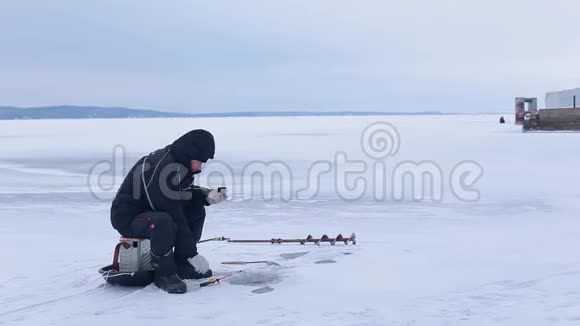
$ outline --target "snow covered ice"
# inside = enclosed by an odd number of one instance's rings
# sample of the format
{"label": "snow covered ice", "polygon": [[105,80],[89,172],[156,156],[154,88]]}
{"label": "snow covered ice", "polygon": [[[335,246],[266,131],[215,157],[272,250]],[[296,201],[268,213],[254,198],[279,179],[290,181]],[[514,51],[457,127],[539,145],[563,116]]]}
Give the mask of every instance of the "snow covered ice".
{"label": "snow covered ice", "polygon": [[[10,121],[0,121],[0,239],[2,267],[0,271],[0,325],[102,325],[118,323],[129,325],[189,324],[202,325],[319,325],[324,322],[339,325],[517,325],[577,324],[580,320],[580,245],[579,196],[580,133],[521,133],[519,126],[499,125],[495,115],[462,115],[450,116],[327,117]],[[246,181],[232,187],[233,197],[228,203],[209,208],[203,238],[222,236],[241,239],[281,237],[290,238],[357,233],[358,245],[238,244],[211,242],[198,246],[216,273],[245,270],[215,286],[196,288],[196,282],[188,281],[189,291],[186,295],[168,295],[152,285],[141,289],[106,286],[96,269],[110,263],[118,236],[109,223],[110,198],[122,171],[141,156],[167,144],[186,131],[201,127],[216,134],[216,159],[226,164],[238,178],[250,162],[283,162],[291,171],[291,188],[264,187],[263,195],[249,195],[254,190]],[[396,153],[382,160],[388,174],[404,162],[432,162],[439,168],[444,181],[439,192],[440,200],[405,198],[398,200],[390,182],[386,182],[384,198],[376,199],[377,176],[371,169],[378,160],[365,154],[360,136],[369,125],[383,120],[396,127],[400,140]],[[349,158],[341,167],[366,162],[368,170],[355,176],[366,180],[363,195],[346,199],[334,172],[337,152]],[[453,188],[453,170],[463,162],[479,165],[483,173],[465,194],[479,196],[466,201]],[[321,175],[314,195],[294,196],[308,186],[310,168],[314,162],[329,162],[332,172]],[[109,164],[117,171],[116,178],[104,175],[99,193],[88,173]],[[233,266],[219,264],[231,260],[271,260],[281,265]],[[113,158],[116,145],[126,161]]]}

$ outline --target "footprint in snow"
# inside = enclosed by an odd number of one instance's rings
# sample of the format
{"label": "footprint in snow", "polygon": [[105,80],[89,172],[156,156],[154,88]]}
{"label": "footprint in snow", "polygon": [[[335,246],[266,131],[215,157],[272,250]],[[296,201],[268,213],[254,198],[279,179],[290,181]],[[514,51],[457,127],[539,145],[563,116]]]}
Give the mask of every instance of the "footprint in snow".
{"label": "footprint in snow", "polygon": [[331,264],[336,263],[336,261],[332,259],[323,259],[325,260],[320,260],[315,262],[315,264]]}
{"label": "footprint in snow", "polygon": [[252,291],[252,293],[259,294],[267,293],[272,291],[275,290],[271,287],[269,286],[266,286],[259,288]]}
{"label": "footprint in snow", "polygon": [[295,259],[304,256],[310,252],[298,252],[296,253],[286,253],[280,254],[281,257],[288,260]]}

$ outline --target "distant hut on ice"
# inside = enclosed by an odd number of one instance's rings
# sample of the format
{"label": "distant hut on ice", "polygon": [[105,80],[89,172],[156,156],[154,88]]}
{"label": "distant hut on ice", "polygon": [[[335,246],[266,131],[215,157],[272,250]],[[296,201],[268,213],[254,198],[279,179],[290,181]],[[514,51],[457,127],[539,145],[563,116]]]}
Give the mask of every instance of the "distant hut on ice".
{"label": "distant hut on ice", "polygon": [[516,124],[523,124],[523,131],[534,130],[580,130],[580,109],[577,105],[577,100],[580,100],[580,88],[546,93],[545,98],[545,109],[536,110],[530,103],[528,110],[525,109],[525,101],[522,101],[523,98],[516,98]]}

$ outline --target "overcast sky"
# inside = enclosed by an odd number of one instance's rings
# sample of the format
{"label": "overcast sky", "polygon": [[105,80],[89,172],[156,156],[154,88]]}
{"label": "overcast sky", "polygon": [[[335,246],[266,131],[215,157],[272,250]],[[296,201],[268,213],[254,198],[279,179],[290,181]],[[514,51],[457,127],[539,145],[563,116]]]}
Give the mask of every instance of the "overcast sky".
{"label": "overcast sky", "polygon": [[331,110],[482,112],[512,111],[515,96],[537,96],[542,104],[545,91],[580,87],[580,0],[488,0],[484,1],[454,0],[375,0],[359,1],[323,0],[205,1],[183,0],[160,1],[138,0],[0,0],[0,105],[29,106],[65,104],[133,107],[185,112],[273,111],[290,110],[318,111]]}

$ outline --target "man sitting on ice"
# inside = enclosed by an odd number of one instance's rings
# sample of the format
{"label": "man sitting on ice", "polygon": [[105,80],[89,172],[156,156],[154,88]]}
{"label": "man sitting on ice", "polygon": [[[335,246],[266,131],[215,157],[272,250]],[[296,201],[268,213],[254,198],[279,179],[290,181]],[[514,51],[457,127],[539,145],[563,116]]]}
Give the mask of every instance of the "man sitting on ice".
{"label": "man sitting on ice", "polygon": [[214,157],[215,147],[213,135],[206,130],[193,130],[184,135],[171,144],[140,159],[133,167],[121,185],[111,207],[111,224],[123,237],[150,239],[152,263],[155,269],[155,284],[168,293],[185,293],[188,287],[181,279],[198,279],[212,276],[208,261],[197,252],[196,244],[201,236],[205,219],[205,206],[219,203],[227,199],[227,192],[193,186],[194,175],[200,172],[203,164]]}

